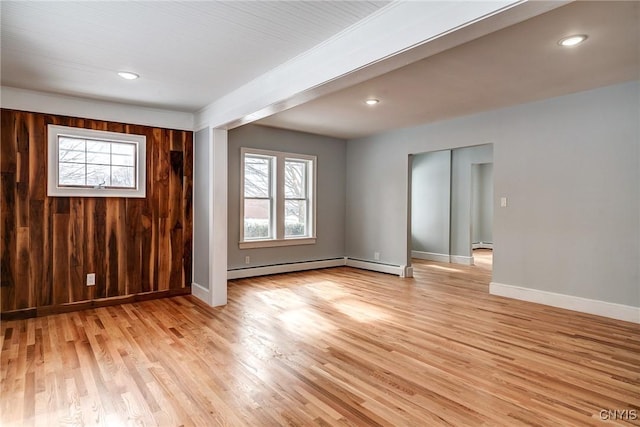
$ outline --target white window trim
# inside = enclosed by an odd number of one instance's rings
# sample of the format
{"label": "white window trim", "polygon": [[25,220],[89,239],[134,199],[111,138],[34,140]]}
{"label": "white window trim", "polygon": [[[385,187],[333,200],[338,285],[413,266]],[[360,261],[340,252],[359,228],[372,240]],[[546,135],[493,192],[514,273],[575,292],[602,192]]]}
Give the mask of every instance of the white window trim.
{"label": "white window trim", "polygon": [[[317,239],[316,234],[316,216],[317,156],[241,147],[240,166],[241,175],[240,184],[240,233],[239,248],[243,249],[315,244]],[[275,221],[272,217],[275,228],[274,233],[276,238],[244,241],[244,160],[246,154],[269,156],[275,157],[275,169],[274,174],[276,178],[275,191],[275,206],[274,211]],[[311,205],[309,211],[309,221],[310,235],[301,237],[284,237],[285,222],[284,211],[285,200],[284,191],[284,163],[286,158],[310,161],[312,165],[309,177],[312,181],[309,187],[309,200]]]}
{"label": "white window trim", "polygon": [[[50,124],[48,128],[48,161],[47,184],[47,195],[54,197],[113,197],[142,198],[146,197],[146,136],[88,129],[70,127]],[[59,186],[58,172],[59,150],[59,136],[65,136],[119,142],[133,143],[136,147],[136,188],[129,189],[121,188],[95,188]]]}

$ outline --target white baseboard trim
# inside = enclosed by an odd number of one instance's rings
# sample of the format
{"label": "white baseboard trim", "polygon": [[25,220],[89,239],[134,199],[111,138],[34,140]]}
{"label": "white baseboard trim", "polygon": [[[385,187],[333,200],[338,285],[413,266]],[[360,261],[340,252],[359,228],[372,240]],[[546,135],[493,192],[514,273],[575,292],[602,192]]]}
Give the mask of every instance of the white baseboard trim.
{"label": "white baseboard trim", "polygon": [[197,298],[201,300],[207,304],[210,305],[210,290],[194,282],[192,282],[191,290],[191,294]]}
{"label": "white baseboard trim", "polygon": [[426,260],[449,263],[450,261],[450,256],[447,254],[433,253],[429,252],[417,251],[412,251],[411,254],[413,258],[421,259]]}
{"label": "white baseboard trim", "polygon": [[442,254],[418,251],[412,251],[411,253],[413,258],[421,259],[439,262],[452,263],[466,265],[470,266],[474,264],[474,258],[466,256]]}
{"label": "white baseboard trim", "polygon": [[402,266],[385,264],[348,258],[346,258],[346,266],[374,271],[396,275],[402,277],[413,277],[411,276],[407,276],[408,270],[411,269],[410,273],[412,274],[412,270],[411,267]]}
{"label": "white baseboard trim", "polygon": [[[354,259],[346,257],[335,259],[303,262],[257,267],[252,267],[227,271],[227,280],[254,277],[265,275],[285,273],[342,266],[347,266],[374,271],[396,275],[400,277],[407,278],[413,277],[413,267],[402,265],[403,266],[384,264]],[[198,296],[196,292],[203,295],[207,299],[209,290],[194,283],[192,289],[192,294]]]}
{"label": "white baseboard trim", "polygon": [[478,243],[472,243],[472,249],[493,249],[493,245],[492,243],[480,242]]}
{"label": "white baseboard trim", "polygon": [[450,257],[451,263],[454,263],[463,265],[467,265],[469,266],[474,265],[474,261],[473,257],[456,255],[451,255]]}
{"label": "white baseboard trim", "polygon": [[490,294],[547,305],[560,308],[626,321],[640,324],[640,307],[636,307],[568,295],[533,289],[492,282],[490,284]]}
{"label": "white baseboard trim", "polygon": [[253,267],[227,271],[227,280],[260,276],[264,275],[284,273],[308,270],[325,268],[341,266],[345,265],[345,258],[340,258],[336,259],[293,263],[268,266]]}

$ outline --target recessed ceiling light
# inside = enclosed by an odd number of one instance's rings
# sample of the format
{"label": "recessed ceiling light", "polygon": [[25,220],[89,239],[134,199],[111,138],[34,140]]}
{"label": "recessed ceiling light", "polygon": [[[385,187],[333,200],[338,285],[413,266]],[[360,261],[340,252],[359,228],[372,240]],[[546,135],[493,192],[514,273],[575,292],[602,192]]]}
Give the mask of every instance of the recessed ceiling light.
{"label": "recessed ceiling light", "polygon": [[138,74],[131,72],[122,71],[117,73],[120,77],[121,77],[128,80],[134,80],[139,78],[140,77]]}
{"label": "recessed ceiling light", "polygon": [[368,105],[374,105],[379,103],[380,101],[377,99],[369,98],[371,99],[368,99],[364,102]]}
{"label": "recessed ceiling light", "polygon": [[573,35],[560,39],[558,42],[558,44],[564,47],[572,47],[577,45],[585,41],[588,37],[587,35]]}

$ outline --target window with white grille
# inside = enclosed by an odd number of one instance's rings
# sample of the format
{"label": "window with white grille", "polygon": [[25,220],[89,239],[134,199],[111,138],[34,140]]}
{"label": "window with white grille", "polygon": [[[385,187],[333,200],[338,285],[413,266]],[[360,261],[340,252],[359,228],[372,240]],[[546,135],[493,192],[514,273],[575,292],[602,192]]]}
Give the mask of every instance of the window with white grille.
{"label": "window with white grille", "polygon": [[241,153],[242,164],[241,195],[241,229],[240,248],[248,248],[315,243],[315,182],[316,156],[242,148]]}
{"label": "window with white grille", "polygon": [[145,197],[146,136],[137,135],[49,125],[48,130],[49,157],[48,172],[48,195],[53,196],[90,197]]}

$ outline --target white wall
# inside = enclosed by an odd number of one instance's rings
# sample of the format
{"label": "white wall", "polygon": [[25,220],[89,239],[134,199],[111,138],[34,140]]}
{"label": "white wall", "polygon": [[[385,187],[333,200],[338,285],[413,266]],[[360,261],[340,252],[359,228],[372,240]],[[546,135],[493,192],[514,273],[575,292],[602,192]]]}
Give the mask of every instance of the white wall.
{"label": "white wall", "polygon": [[481,163],[472,165],[472,238],[472,243],[493,243],[492,233],[493,221],[493,205],[494,201],[493,192],[493,163]]}
{"label": "white wall", "polygon": [[408,154],[488,143],[493,143],[495,199],[508,196],[508,208],[496,208],[494,216],[494,281],[509,285],[640,307],[640,174],[639,83],[631,82],[447,121],[394,131],[347,142],[347,256],[372,260],[373,251],[379,251],[383,262],[401,265],[407,263]]}
{"label": "white wall", "polygon": [[193,240],[194,244],[193,271],[193,281],[198,285],[209,290],[209,273],[210,255],[209,251],[210,235],[210,229],[209,225],[211,208],[209,194],[211,185],[209,172],[210,168],[209,164],[211,145],[210,131],[208,127],[194,133],[194,154],[193,211],[194,231]]}
{"label": "white wall", "polygon": [[[345,253],[344,239],[345,215],[345,183],[346,141],[335,138],[254,125],[246,125],[229,131],[228,160],[228,270],[233,269],[339,258],[343,258]],[[240,147],[254,148],[317,156],[317,213],[316,224],[317,242],[312,245],[292,246],[239,250],[240,220],[240,172],[241,162]],[[250,264],[245,264],[245,256],[250,256]]]}
{"label": "white wall", "polygon": [[193,130],[194,116],[189,112],[174,111],[92,99],[41,92],[2,86],[0,90],[1,95],[0,102],[2,108],[61,115],[84,118],[159,127],[171,129]]}

